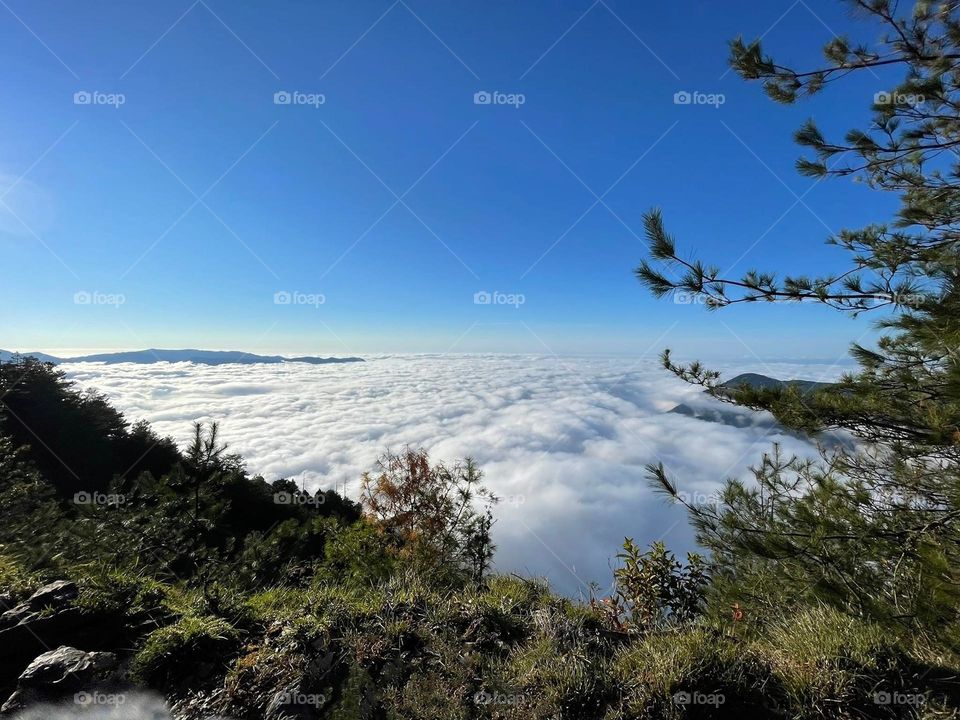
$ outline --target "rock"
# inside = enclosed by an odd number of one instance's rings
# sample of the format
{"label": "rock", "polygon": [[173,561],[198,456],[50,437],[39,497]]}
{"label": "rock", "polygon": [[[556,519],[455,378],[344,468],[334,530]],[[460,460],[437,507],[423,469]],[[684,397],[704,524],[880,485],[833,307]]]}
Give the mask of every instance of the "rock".
{"label": "rock", "polygon": [[70,604],[78,595],[78,589],[76,584],[70,581],[61,580],[49,584],[39,589],[24,602],[11,609],[7,610],[0,615],[0,629],[14,626],[39,614],[42,610],[50,608],[58,609]]}
{"label": "rock", "polygon": [[61,579],[39,589],[24,602],[0,615],[0,680],[0,690],[9,691],[16,683],[18,677],[31,660],[52,647],[71,645],[93,650],[108,649],[121,643],[124,625],[121,619],[88,612],[74,605],[74,601],[78,596],[78,589],[75,583]]}
{"label": "rock", "polygon": [[62,646],[36,657],[19,676],[16,689],[0,710],[0,714],[9,714],[39,702],[54,702],[71,696],[79,705],[87,705],[94,696],[91,691],[117,684],[118,659],[114,654],[105,652],[86,652],[69,646]]}
{"label": "rock", "polygon": [[25,603],[36,609],[52,606],[61,605],[66,602],[71,601],[77,598],[79,594],[78,588],[75,582],[64,580],[60,580],[49,584],[38,589]]}

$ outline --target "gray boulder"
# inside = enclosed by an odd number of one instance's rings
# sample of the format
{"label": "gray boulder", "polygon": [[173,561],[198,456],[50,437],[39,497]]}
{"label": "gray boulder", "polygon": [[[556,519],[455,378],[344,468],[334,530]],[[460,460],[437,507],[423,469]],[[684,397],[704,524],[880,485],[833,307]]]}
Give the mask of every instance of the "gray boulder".
{"label": "gray boulder", "polygon": [[116,686],[118,679],[118,660],[114,654],[105,652],[86,652],[69,646],[62,646],[36,657],[19,676],[16,689],[0,710],[0,714],[6,715],[40,702],[51,702],[71,698],[79,706],[85,706],[97,700],[99,695],[103,695],[105,705],[118,697],[98,693],[96,689]]}
{"label": "gray boulder", "polygon": [[122,619],[88,611],[74,604],[79,592],[76,584],[70,581],[60,580],[42,587],[21,604],[0,614],[0,681],[0,689],[9,691],[30,661],[51,648],[67,645],[78,646],[94,651],[120,646],[125,627]]}
{"label": "gray boulder", "polygon": [[70,604],[78,595],[77,585],[70,581],[62,580],[51,583],[40,588],[24,602],[0,614],[0,630],[17,625],[36,616],[42,611],[49,608],[58,609]]}

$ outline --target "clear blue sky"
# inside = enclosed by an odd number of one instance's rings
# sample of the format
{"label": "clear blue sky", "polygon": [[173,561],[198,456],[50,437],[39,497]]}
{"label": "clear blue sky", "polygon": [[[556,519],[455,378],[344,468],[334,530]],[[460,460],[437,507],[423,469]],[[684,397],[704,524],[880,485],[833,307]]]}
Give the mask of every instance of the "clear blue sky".
{"label": "clear blue sky", "polygon": [[[322,353],[485,351],[638,353],[667,346],[706,357],[836,357],[869,326],[816,307],[741,307],[717,314],[648,297],[631,273],[642,256],[641,214],[658,205],[683,248],[739,272],[751,267],[816,272],[841,266],[846,255],[823,244],[830,230],[885,219],[893,202],[850,182],[814,182],[795,173],[792,131],[809,115],[834,134],[865,123],[872,94],[890,83],[868,74],[796,107],[777,106],[725,68],[729,38],[764,34],[767,47],[794,64],[814,64],[833,32],[871,39],[874,29],[854,22],[834,0],[655,3],[579,0],[461,2],[420,0],[85,2],[5,0],[0,9],[0,72],[5,99],[0,112],[0,244],[5,261],[0,288],[0,347],[11,349],[194,347]],[[725,94],[721,107],[674,104],[676,91]],[[523,294],[522,306],[474,304],[478,291]],[[474,103],[478,91],[523,94],[522,106]],[[323,105],[273,103],[279,91],[323,95]],[[276,304],[277,292],[323,295],[323,305]],[[98,93],[90,104],[74,103],[77,92]]]}

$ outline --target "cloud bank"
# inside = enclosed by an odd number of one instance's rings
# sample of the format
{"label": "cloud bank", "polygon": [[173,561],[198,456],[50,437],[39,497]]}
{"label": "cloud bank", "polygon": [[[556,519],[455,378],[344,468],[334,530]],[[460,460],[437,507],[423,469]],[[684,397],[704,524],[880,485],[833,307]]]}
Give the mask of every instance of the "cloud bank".
{"label": "cloud bank", "polygon": [[[242,454],[250,471],[271,479],[290,477],[310,488],[336,488],[356,498],[359,478],[386,449],[399,450],[406,445],[426,448],[434,459],[450,460],[470,456],[479,463],[492,490],[503,499],[495,509],[498,569],[547,577],[558,591],[584,595],[590,582],[609,588],[614,555],[626,535],[645,544],[663,538],[678,554],[694,547],[684,513],[650,490],[643,466],[662,461],[685,491],[709,494],[727,477],[743,474],[775,440],[790,452],[813,455],[812,445],[768,429],[769,416],[751,413],[751,424],[743,429],[665,412],[681,402],[691,405],[713,401],[671,376],[651,359],[478,355],[406,355],[367,358],[367,362],[347,365],[238,365],[204,366],[181,362],[146,365],[66,364],[62,368],[82,386],[104,391],[130,420],[147,418],[158,432],[186,442],[192,421],[218,421],[232,451]],[[748,370],[778,377],[830,380],[841,374],[839,366],[753,363],[727,367],[729,377]]]}

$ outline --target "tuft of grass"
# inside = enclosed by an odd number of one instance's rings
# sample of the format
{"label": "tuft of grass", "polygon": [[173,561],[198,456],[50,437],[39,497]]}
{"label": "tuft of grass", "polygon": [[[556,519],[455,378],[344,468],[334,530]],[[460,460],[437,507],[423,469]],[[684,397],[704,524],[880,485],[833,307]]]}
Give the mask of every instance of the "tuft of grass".
{"label": "tuft of grass", "polygon": [[898,693],[922,694],[918,684],[926,673],[909,651],[912,644],[908,638],[900,637],[890,630],[826,607],[815,607],[802,610],[772,624],[764,635],[754,643],[755,650],[763,656],[794,705],[807,709],[803,716],[810,717],[827,716],[839,706],[854,716],[860,708],[863,712],[876,711],[875,693]]}
{"label": "tuft of grass", "polygon": [[682,717],[683,705],[674,701],[678,693],[698,694],[705,702],[714,701],[713,709],[748,713],[763,706],[767,700],[775,708],[780,694],[765,664],[734,639],[711,627],[701,625],[673,631],[653,633],[637,640],[618,652],[614,661],[614,673],[624,689],[623,706],[628,716],[645,716],[669,718]]}
{"label": "tuft of grass", "polygon": [[146,575],[109,567],[103,566],[94,568],[88,568],[82,576],[78,578],[79,594],[76,605],[91,613],[114,616],[140,622],[147,620],[159,622],[171,613],[165,606],[170,587]]}
{"label": "tuft of grass", "polygon": [[9,594],[13,603],[18,602],[26,598],[42,585],[42,579],[24,569],[15,559],[7,555],[0,554],[0,590]]}
{"label": "tuft of grass", "polygon": [[284,621],[302,614],[308,603],[308,594],[300,589],[279,587],[269,589],[252,595],[247,599],[246,603],[254,618],[264,624]]}
{"label": "tuft of grass", "polygon": [[196,674],[198,666],[206,664],[224,664],[224,659],[238,646],[239,632],[224,619],[210,616],[184,616],[175,623],[156,630],[149,635],[134,659],[132,673],[136,679],[153,687],[162,687],[171,681]]}
{"label": "tuft of grass", "polygon": [[522,706],[526,716],[537,718],[571,718],[586,719],[603,717],[603,709],[616,700],[620,693],[618,678],[613,673],[610,661],[587,642],[567,647],[555,638],[545,635],[515,649],[503,667],[503,684],[508,690],[498,695],[515,708]]}

